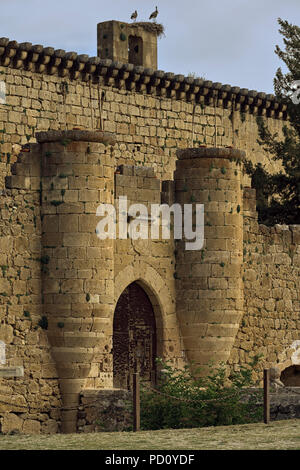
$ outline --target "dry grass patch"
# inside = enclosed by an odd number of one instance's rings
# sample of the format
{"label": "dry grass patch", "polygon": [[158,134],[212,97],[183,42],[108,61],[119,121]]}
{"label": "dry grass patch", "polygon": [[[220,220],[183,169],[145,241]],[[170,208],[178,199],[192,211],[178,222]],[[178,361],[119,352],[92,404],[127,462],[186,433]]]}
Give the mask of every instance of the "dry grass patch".
{"label": "dry grass patch", "polygon": [[300,450],[300,420],[274,421],[268,425],[260,423],[230,426],[225,426],[191,429],[148,431],[142,431],[137,433],[129,432],[76,434],[64,435],[58,434],[49,436],[43,435],[32,436],[24,435],[0,435],[0,450]]}

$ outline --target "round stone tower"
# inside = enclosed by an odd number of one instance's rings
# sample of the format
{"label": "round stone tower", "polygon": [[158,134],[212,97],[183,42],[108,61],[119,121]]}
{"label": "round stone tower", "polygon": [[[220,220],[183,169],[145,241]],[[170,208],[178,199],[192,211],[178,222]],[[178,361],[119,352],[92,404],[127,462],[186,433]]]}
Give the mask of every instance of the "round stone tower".
{"label": "round stone tower", "polygon": [[[100,240],[97,236],[96,229],[99,219],[95,214],[100,203],[113,203],[113,189],[114,165],[112,147],[115,141],[111,134],[97,131],[74,131],[50,131],[37,134],[37,139],[42,148],[42,182],[41,193],[43,233],[42,237],[43,255],[41,259],[43,275],[43,319],[52,348],[52,355],[56,363],[62,399],[62,432],[76,432],[77,412],[80,391],[84,388],[88,376],[90,385],[94,377],[99,377],[99,371],[112,370],[112,365],[105,369],[107,365],[100,363],[111,349],[112,328],[108,320],[113,314],[113,239]],[[92,366],[95,372],[91,375]]]}
{"label": "round stone tower", "polygon": [[204,244],[201,250],[186,250],[186,240],[177,241],[176,258],[177,298],[177,312],[188,360],[193,362],[205,372],[207,364],[212,361],[217,364],[228,360],[235,338],[243,311],[243,288],[242,275],[243,249],[243,215],[241,162],[245,152],[228,148],[190,148],[177,151],[178,160],[176,164],[175,178],[175,190],[176,202],[182,204],[193,204],[193,210],[196,204],[204,204]]}

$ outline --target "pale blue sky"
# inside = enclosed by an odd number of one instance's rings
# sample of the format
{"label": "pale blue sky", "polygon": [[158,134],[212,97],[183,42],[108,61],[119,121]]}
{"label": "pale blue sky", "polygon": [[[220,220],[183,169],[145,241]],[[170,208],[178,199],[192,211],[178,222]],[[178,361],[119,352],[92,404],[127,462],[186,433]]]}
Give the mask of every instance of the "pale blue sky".
{"label": "pale blue sky", "polygon": [[0,37],[7,37],[22,42],[30,42],[96,56],[97,52],[96,26],[98,22],[114,19],[130,23],[131,13],[137,8],[139,21],[147,20],[151,12],[158,6],[159,14],[157,21],[165,25],[166,36],[158,40],[158,69],[186,75],[191,72],[211,80],[269,93],[273,93],[273,80],[277,67],[281,64],[274,52],[275,44],[283,45],[276,18],[285,19],[294,24],[300,25],[300,0],[212,0],[208,1],[198,0],[55,0],[49,2],[42,0],[0,0]]}

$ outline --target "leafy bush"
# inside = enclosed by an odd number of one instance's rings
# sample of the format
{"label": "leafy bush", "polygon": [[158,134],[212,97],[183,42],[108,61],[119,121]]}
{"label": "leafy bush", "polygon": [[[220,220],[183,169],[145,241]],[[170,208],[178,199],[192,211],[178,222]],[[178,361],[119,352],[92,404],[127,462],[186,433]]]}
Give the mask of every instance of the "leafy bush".
{"label": "leafy bush", "polygon": [[145,430],[151,430],[169,428],[185,428],[240,424],[261,421],[263,416],[263,408],[257,404],[262,392],[253,391],[246,393],[247,389],[254,386],[252,379],[252,369],[260,358],[256,357],[249,367],[241,367],[239,372],[235,372],[227,379],[225,365],[215,368],[211,365],[210,373],[205,377],[198,377],[199,370],[193,370],[193,365],[185,366],[182,370],[175,368],[159,359],[157,361],[163,369],[160,379],[155,391],[145,384],[141,384],[141,428]]}
{"label": "leafy bush", "polygon": [[43,329],[48,329],[48,320],[46,316],[42,316],[38,323],[38,327],[39,326]]}

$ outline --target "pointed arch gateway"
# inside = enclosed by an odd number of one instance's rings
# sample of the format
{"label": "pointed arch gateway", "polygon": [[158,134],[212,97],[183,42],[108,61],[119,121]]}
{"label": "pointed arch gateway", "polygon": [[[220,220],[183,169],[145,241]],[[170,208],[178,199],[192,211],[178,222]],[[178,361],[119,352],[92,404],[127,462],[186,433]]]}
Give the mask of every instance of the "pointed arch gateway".
{"label": "pointed arch gateway", "polygon": [[[136,302],[137,308],[141,311],[135,314],[139,319],[139,332],[144,324],[145,331],[135,338],[141,340],[139,344],[139,356],[145,363],[144,369],[146,376],[146,380],[149,380],[149,372],[152,367],[152,384],[155,379],[155,368],[153,364],[155,357],[161,357],[165,359],[181,360],[180,334],[176,316],[174,295],[165,281],[153,267],[145,263],[137,262],[127,266],[117,274],[114,281],[115,299],[115,305],[114,316],[112,320],[113,344],[113,388],[130,388],[130,376],[133,372],[133,363],[129,361],[128,346],[128,341],[125,334],[122,338],[127,341],[127,347],[123,343],[124,357],[127,350],[127,364],[125,368],[127,372],[127,383],[124,374],[119,373],[121,360],[117,356],[121,354],[121,335],[119,335],[119,346],[116,334],[118,329],[124,331],[124,326],[118,326],[118,316],[120,318],[123,304],[127,302],[132,305]],[[123,315],[128,319],[128,312]],[[152,346],[152,359],[150,352]],[[152,333],[152,341],[149,340]],[[136,301],[139,296],[140,302]],[[130,286],[129,291],[126,290]]]}
{"label": "pointed arch gateway", "polygon": [[114,388],[121,388],[126,389],[131,388],[132,373],[138,368],[141,378],[145,381],[151,383],[155,381],[156,338],[156,325],[155,316],[152,304],[146,292],[136,281],[127,286],[119,298],[115,309],[113,325],[113,366]]}

